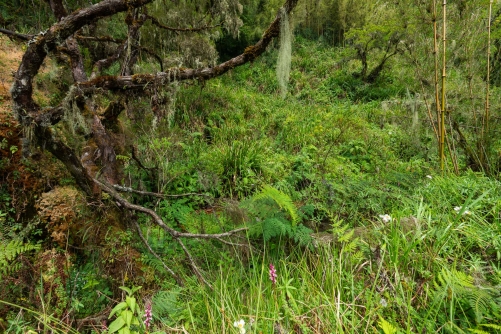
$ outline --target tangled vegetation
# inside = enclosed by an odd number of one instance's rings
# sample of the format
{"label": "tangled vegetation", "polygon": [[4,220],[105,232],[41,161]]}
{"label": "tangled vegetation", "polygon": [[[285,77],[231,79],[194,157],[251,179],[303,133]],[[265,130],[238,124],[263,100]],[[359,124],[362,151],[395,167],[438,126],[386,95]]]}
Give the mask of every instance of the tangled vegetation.
{"label": "tangled vegetation", "polygon": [[0,64],[9,67],[5,49],[25,53],[13,76],[0,75],[0,87],[12,84],[12,90],[0,89],[0,280],[0,330],[9,333],[488,333],[501,332],[501,204],[499,120],[499,22],[500,5],[463,0],[450,4],[418,0],[357,2],[349,0],[295,1],[123,1],[40,0],[0,2],[0,33],[11,38],[1,37]]}

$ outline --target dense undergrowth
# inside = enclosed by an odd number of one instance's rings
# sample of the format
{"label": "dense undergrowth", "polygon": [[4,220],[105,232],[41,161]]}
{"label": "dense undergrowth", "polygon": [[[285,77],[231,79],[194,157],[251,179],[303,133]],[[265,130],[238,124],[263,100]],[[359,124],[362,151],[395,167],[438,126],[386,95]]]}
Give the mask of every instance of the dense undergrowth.
{"label": "dense undergrowth", "polygon": [[[372,85],[353,76],[358,63],[344,59],[344,50],[297,37],[294,46],[288,96],[281,100],[275,75],[276,50],[271,50],[261,59],[205,84],[180,87],[175,104],[164,120],[158,121],[145,111],[143,124],[132,126],[126,118],[122,119],[127,144],[134,142],[144,165],[140,167],[126,150],[118,157],[124,161],[124,184],[139,189],[172,195],[197,193],[190,196],[160,198],[132,196],[133,201],[154,209],[171,225],[188,232],[215,233],[239,226],[249,226],[247,234],[230,242],[186,240],[212,289],[200,283],[188,268],[183,250],[145,216],[137,217],[150,246],[186,280],[182,288],[164,271],[161,262],[148,252],[132,227],[119,230],[111,215],[103,215],[98,232],[87,207],[71,214],[60,199],[72,184],[64,177],[56,187],[58,201],[47,195],[37,202],[39,207],[58,210],[80,227],[77,248],[70,249],[71,237],[57,239],[41,227],[47,224],[52,232],[75,233],[52,213],[49,220],[24,233],[22,240],[5,237],[14,223],[5,189],[1,189],[2,240],[0,254],[3,284],[0,295],[7,311],[1,314],[6,332],[100,332],[130,329],[136,332],[238,333],[242,324],[248,333],[485,333],[501,332],[501,301],[498,289],[501,283],[501,185],[497,179],[464,169],[457,176],[450,165],[445,173],[437,173],[435,138],[424,113],[419,115],[411,105],[418,103],[410,73],[388,70]],[[144,310],[151,307],[153,319],[144,324]],[[102,326],[89,323],[99,313]],[[276,277],[270,277],[270,265],[276,270]],[[104,196],[102,206],[113,202]]]}

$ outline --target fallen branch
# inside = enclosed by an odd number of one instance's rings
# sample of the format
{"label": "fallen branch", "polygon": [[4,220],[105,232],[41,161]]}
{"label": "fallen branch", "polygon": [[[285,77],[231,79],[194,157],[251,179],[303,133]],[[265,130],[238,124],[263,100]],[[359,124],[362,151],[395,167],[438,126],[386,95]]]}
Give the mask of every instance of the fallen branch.
{"label": "fallen branch", "polygon": [[[93,180],[100,188],[111,196],[121,206],[129,210],[146,213],[150,216],[157,225],[161,227],[173,237],[180,245],[185,253],[196,276],[205,284],[212,289],[212,287],[205,279],[196,264],[191,254],[180,238],[210,239],[213,239],[221,241],[222,238],[229,237],[241,232],[249,230],[247,227],[235,229],[227,232],[216,234],[181,233],[166,225],[161,217],[154,211],[145,207],[131,203],[117,193],[113,186],[108,185],[98,180],[94,179]],[[177,281],[179,278],[172,270],[165,265],[166,269]],[[152,254],[158,258],[156,254],[147,243],[145,238],[140,236],[145,243]],[[138,231],[140,230],[137,224]]]}
{"label": "fallen branch", "polygon": [[117,191],[133,193],[142,195],[147,196],[151,196],[159,198],[179,197],[192,196],[199,196],[210,197],[209,195],[198,193],[194,193],[174,194],[176,195],[168,194],[164,194],[145,191],[136,190],[132,188],[118,185],[113,185],[113,188],[117,190]]}
{"label": "fallen branch", "polygon": [[0,29],[0,33],[2,33],[8,36],[16,39],[22,41],[28,41],[32,39],[35,35],[30,35],[18,33],[13,31],[1,28]]}
{"label": "fallen branch", "polygon": [[177,241],[180,245],[185,253],[195,274],[199,279],[202,282],[206,285],[212,290],[213,288],[211,284],[205,280],[205,279],[202,274],[195,262],[191,254],[188,250],[184,244],[181,239],[178,238]]}
{"label": "fallen branch", "polygon": [[139,236],[143,242],[143,243],[151,254],[160,261],[165,270],[173,276],[176,281],[180,286],[184,286],[184,282],[182,280],[172,269],[168,267],[156,252],[152,249],[147,240],[144,236],[138,223],[135,219],[133,222],[138,232]]}

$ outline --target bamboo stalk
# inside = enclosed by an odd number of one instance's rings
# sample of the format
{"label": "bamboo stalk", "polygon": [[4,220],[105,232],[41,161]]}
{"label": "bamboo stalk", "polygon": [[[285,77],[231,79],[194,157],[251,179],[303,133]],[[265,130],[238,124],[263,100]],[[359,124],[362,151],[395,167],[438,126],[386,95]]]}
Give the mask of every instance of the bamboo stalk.
{"label": "bamboo stalk", "polygon": [[[485,103],[485,112],[482,126],[481,137],[482,143],[484,148],[488,148],[488,135],[489,129],[490,107],[490,67],[491,45],[491,30],[492,8],[493,0],[490,0],[489,6],[488,23],[488,33],[487,56],[486,90]],[[486,151],[484,157],[484,152],[482,149],[481,158],[483,166],[484,164],[484,169],[488,171],[489,167],[486,161]]]}
{"label": "bamboo stalk", "polygon": [[[435,87],[435,102],[437,121],[437,126],[440,127],[440,101],[439,94],[438,71],[438,46],[437,39],[438,41],[437,22],[437,11],[436,0],[433,0],[432,5],[433,3],[433,19],[434,43],[434,47],[433,51],[435,64],[434,71],[435,69],[435,83],[434,81]],[[440,153],[440,144],[441,146],[440,138],[440,134],[441,133],[437,132],[438,136],[438,141],[439,151]]]}
{"label": "bamboo stalk", "polygon": [[444,141],[445,131],[442,131],[441,110],[441,105],[439,85],[439,60],[438,33],[437,20],[438,16],[437,9],[437,0],[433,0],[432,3],[433,18],[432,19],[433,24],[434,42],[433,48],[434,60],[434,75],[435,95],[436,123],[438,128],[437,130],[438,154],[442,171],[443,169],[443,163]]}
{"label": "bamboo stalk", "polygon": [[446,100],[445,101],[446,93],[446,9],[447,1],[443,0],[443,23],[442,40],[443,44],[442,71],[442,88],[440,120],[440,165],[442,173],[444,172],[444,167],[445,157],[444,153],[445,135],[445,122]]}

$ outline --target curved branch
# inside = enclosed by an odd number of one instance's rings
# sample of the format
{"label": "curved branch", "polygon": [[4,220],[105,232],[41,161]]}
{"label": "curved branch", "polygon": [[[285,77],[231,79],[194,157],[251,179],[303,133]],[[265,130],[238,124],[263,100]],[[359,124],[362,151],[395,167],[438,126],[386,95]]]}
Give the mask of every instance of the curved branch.
{"label": "curved branch", "polygon": [[62,162],[74,178],[79,187],[88,194],[92,194],[92,190],[93,180],[81,163],[80,159],[75,154],[72,149],[62,142],[54,138],[52,131],[49,127],[41,127],[33,130],[37,132],[37,138],[38,144],[42,145],[58,159]]}
{"label": "curved branch", "polygon": [[116,200],[119,204],[128,209],[134,211],[142,212],[148,215],[153,219],[155,223],[161,227],[166,231],[174,238],[186,238],[209,239],[219,239],[225,237],[229,237],[235,234],[248,230],[248,228],[246,227],[235,229],[230,231],[217,234],[207,234],[189,233],[185,233],[179,232],[170,227],[166,225],[161,217],[153,210],[139,205],[133,204],[128,201],[117,193],[112,187],[98,180],[94,179],[93,180],[101,189],[107,193]]}
{"label": "curved branch", "polygon": [[139,51],[140,50],[148,54],[154,58],[156,59],[159,64],[160,68],[160,72],[163,72],[164,70],[163,66],[163,62],[160,56],[155,53],[152,51],[144,47],[139,47]]}
{"label": "curved branch", "polygon": [[52,51],[74,33],[84,26],[94,22],[101,18],[113,15],[126,10],[143,6],[154,0],[104,0],[94,5],[77,11],[64,17],[44,33],[36,36],[31,40],[16,74],[12,90],[12,96],[14,104],[14,110],[18,119],[22,125],[29,125],[31,121],[29,116],[31,112],[37,112],[40,108],[32,98],[33,87],[32,83],[34,77],[38,72],[47,54]]}

